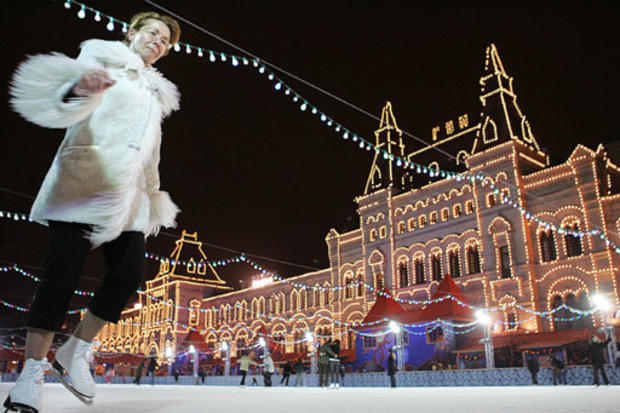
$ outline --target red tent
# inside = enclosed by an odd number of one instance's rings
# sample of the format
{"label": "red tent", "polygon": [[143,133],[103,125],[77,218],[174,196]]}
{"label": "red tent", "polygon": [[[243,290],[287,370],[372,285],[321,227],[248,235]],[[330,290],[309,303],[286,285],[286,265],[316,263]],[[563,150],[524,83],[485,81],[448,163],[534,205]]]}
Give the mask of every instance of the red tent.
{"label": "red tent", "polygon": [[[419,321],[428,321],[440,318],[445,319],[472,321],[476,319],[475,312],[471,309],[458,303],[454,299],[446,298],[444,300],[430,303],[424,308],[420,317]],[[464,304],[470,304],[448,273],[438,285],[431,298],[432,301],[440,299],[449,295],[457,299]]]}
{"label": "red tent", "polygon": [[180,349],[186,350],[192,345],[201,352],[207,352],[210,350],[206,342],[204,337],[199,332],[195,330],[191,330],[184,339],[181,344]]}
{"label": "red tent", "polygon": [[[390,291],[385,287],[382,294],[378,294],[374,304],[362,322],[362,324],[370,323],[386,319],[394,319],[396,316],[404,311],[401,305],[393,299]],[[375,326],[382,325],[386,322],[374,324]]]}

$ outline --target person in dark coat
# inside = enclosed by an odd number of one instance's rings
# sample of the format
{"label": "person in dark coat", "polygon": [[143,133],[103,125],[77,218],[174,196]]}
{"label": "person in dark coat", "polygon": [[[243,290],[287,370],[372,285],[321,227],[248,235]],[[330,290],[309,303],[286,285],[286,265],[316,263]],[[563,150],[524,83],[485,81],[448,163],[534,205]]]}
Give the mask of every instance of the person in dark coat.
{"label": "person in dark coat", "polygon": [[155,371],[158,365],[157,362],[154,357],[151,357],[149,361],[148,367],[147,370],[148,375],[151,377],[151,384],[154,385],[155,377]]}
{"label": "person in dark coat", "polygon": [[135,384],[140,385],[140,381],[142,376],[145,364],[145,360],[143,359],[140,363],[136,371],[135,378],[133,382]]}
{"label": "person in dark coat", "polygon": [[396,387],[396,383],[395,376],[397,370],[396,361],[396,356],[394,351],[391,347],[389,350],[387,362],[387,373],[390,378],[391,387],[394,388]]}
{"label": "person in dark coat", "polygon": [[597,334],[593,334],[590,341],[589,350],[589,354],[593,369],[593,373],[594,385],[599,386],[599,378],[598,371],[600,370],[603,380],[606,385],[609,385],[609,381],[603,366],[604,362],[605,362],[604,351],[611,339],[609,336],[603,343],[600,339]]}
{"label": "person in dark coat", "polygon": [[283,366],[282,374],[282,378],[280,384],[281,386],[286,381],[285,385],[288,386],[290,376],[293,371],[293,367],[290,361]]}
{"label": "person in dark coat", "polygon": [[340,357],[339,359],[340,351],[340,340],[337,339],[332,342],[331,347],[333,355],[330,356],[329,361],[330,388],[334,388],[336,389],[340,387],[340,371]]}
{"label": "person in dark coat", "polygon": [[299,358],[294,367],[295,372],[296,376],[295,385],[297,387],[305,387],[305,383],[306,367],[303,362],[303,358]]}
{"label": "person in dark coat", "polygon": [[329,338],[320,346],[319,351],[318,363],[319,371],[319,387],[326,387],[329,382],[329,359],[335,355],[333,352],[331,338]]}
{"label": "person in dark coat", "polygon": [[533,384],[538,386],[537,376],[539,369],[539,365],[538,358],[536,354],[532,354],[529,358],[527,363],[527,367],[531,375]]}
{"label": "person in dark coat", "polygon": [[205,370],[201,367],[200,369],[199,367],[198,375],[200,378],[202,384],[206,383],[205,382],[205,378],[206,374]]}
{"label": "person in dark coat", "polygon": [[551,356],[551,363],[553,367],[553,385],[557,385],[558,381],[561,384],[566,385],[566,367],[564,362],[555,356]]}
{"label": "person in dark coat", "polygon": [[176,367],[173,371],[174,379],[176,384],[177,383],[178,385],[179,375],[179,369],[177,368]]}

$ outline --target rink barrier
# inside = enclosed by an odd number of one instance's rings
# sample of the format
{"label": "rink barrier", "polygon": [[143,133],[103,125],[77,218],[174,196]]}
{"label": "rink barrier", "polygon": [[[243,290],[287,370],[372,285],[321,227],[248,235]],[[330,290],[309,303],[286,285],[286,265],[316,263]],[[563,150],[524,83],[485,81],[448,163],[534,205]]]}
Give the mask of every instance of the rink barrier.
{"label": "rink barrier", "polygon": [[[403,387],[446,386],[526,386],[532,384],[531,376],[528,370],[524,368],[501,368],[493,369],[452,370],[432,371],[420,371],[397,373],[396,378],[397,385]],[[344,387],[389,387],[389,377],[384,373],[348,373],[344,379]],[[592,366],[569,366],[566,371],[567,385],[593,385]],[[205,385],[228,386],[239,386],[241,376],[205,376]],[[541,368],[538,374],[538,385],[553,385],[552,368]],[[620,385],[620,368],[609,364],[604,367],[611,384]],[[111,383],[120,384],[124,383],[131,384],[135,378],[128,376],[113,376]],[[178,385],[196,385],[196,378],[189,376],[179,376]],[[306,387],[318,387],[318,377],[314,374],[306,374]],[[155,377],[155,384],[175,384],[174,377],[170,376]],[[10,382],[16,380],[18,374],[10,373],[3,373],[2,382]],[[256,378],[259,386],[263,386],[263,376],[247,376],[246,383],[249,387],[252,382],[252,378]],[[272,380],[274,385],[280,385],[281,375],[273,375]],[[151,378],[142,376],[141,385],[151,385]],[[96,376],[94,380],[98,383],[106,383],[104,376]],[[292,374],[289,380],[289,388],[295,385],[295,375]],[[56,382],[55,378],[49,374],[45,376],[47,382]]]}

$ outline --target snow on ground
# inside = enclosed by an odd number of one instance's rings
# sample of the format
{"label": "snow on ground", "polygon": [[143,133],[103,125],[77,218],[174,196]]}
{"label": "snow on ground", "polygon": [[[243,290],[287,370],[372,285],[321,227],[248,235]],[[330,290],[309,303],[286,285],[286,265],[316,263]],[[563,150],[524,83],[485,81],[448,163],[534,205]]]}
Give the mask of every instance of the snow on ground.
{"label": "snow on ground", "polygon": [[[76,412],[99,413],[177,412],[256,413],[270,412],[320,413],[375,412],[379,413],[414,412],[450,413],[463,412],[485,413],[490,412],[543,412],[586,413],[620,412],[620,386],[602,386],[598,388],[590,386],[490,387],[446,387],[384,388],[343,388],[336,390],[313,388],[271,387],[242,387],[150,385],[98,385],[98,392],[95,402],[91,407],[87,407],[75,398],[59,384],[46,384],[43,392],[44,402],[42,413],[71,413]],[[0,402],[4,400],[13,383],[0,383]]]}

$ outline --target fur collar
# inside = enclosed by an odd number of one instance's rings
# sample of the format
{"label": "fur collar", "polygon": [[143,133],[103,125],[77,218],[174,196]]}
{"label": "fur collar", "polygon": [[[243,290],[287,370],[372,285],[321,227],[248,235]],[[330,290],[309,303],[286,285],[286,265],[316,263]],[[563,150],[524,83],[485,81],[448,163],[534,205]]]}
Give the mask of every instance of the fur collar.
{"label": "fur collar", "polygon": [[157,96],[161,106],[163,117],[168,116],[171,112],[179,109],[179,104],[180,94],[176,86],[168,80],[156,69],[152,67],[145,67],[144,63],[141,57],[130,49],[126,44],[120,41],[109,41],[98,39],[91,39],[83,42],[80,46],[82,50],[80,57],[94,60],[100,64],[104,64],[139,71],[149,84],[149,87]]}

